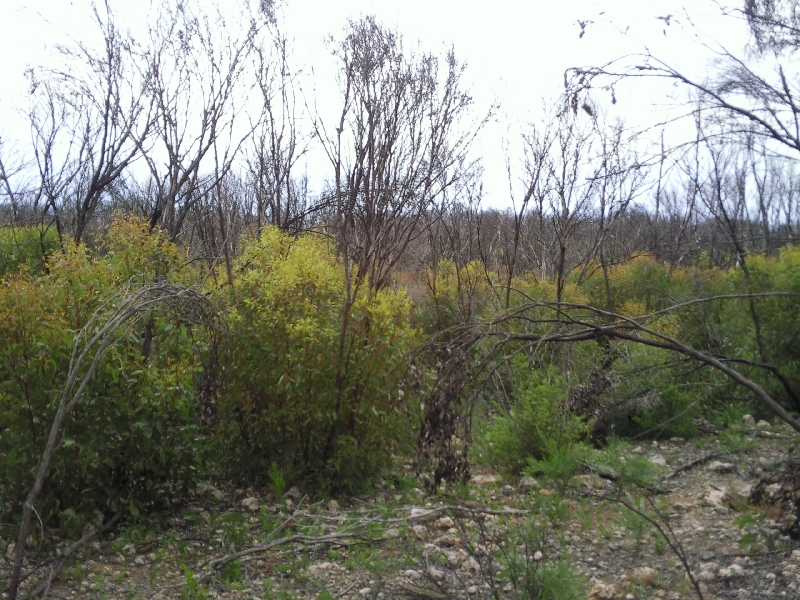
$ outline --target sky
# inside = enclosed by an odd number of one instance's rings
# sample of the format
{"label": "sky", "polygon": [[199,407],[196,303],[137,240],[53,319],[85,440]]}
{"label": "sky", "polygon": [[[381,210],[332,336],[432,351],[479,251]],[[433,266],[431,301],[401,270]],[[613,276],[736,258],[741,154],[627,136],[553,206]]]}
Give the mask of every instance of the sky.
{"label": "sky", "polygon": [[[710,0],[696,0],[686,4],[672,0],[572,0],[557,2],[506,0],[467,3],[462,0],[278,0],[282,27],[292,41],[294,65],[304,70],[303,87],[316,90],[318,104],[329,106],[336,102],[331,58],[325,44],[326,37],[339,34],[349,18],[372,13],[386,25],[396,26],[410,44],[418,43],[423,50],[442,53],[453,47],[457,56],[468,64],[466,80],[471,86],[477,114],[497,103],[500,110],[480,140],[479,153],[484,157],[486,202],[499,208],[508,205],[508,187],[503,156],[503,140],[515,141],[527,123],[540,117],[543,100],[553,99],[563,90],[564,70],[570,67],[601,64],[621,56],[647,50],[689,73],[701,76],[711,55],[692,40],[698,30],[707,40],[738,51],[746,39],[744,26],[732,19],[721,19],[718,4]],[[88,0],[2,0],[0,18],[0,135],[24,145],[27,133],[19,111],[26,104],[25,68],[41,64],[52,64],[55,44],[92,36]],[[620,88],[615,108],[602,95],[597,98],[613,116],[619,116],[635,127],[642,127],[680,111],[682,91],[645,81]],[[133,29],[141,22],[148,2],[109,0]],[[324,169],[312,156],[308,167],[311,177]],[[669,25],[661,18],[670,15]]]}

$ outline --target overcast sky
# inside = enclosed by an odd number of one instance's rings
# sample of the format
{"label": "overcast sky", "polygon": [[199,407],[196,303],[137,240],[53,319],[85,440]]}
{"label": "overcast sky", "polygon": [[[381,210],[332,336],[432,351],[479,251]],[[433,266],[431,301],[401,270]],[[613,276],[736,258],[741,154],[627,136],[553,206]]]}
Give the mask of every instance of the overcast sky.
{"label": "overcast sky", "polygon": [[[281,12],[284,29],[294,41],[294,63],[307,72],[306,86],[316,88],[326,102],[326,94],[332,93],[332,64],[324,43],[326,36],[338,34],[348,19],[371,13],[387,25],[396,26],[410,44],[418,41],[426,51],[442,52],[453,45],[457,55],[468,63],[467,82],[471,82],[477,110],[486,110],[494,101],[500,101],[500,116],[483,137],[480,150],[486,167],[485,180],[489,204],[501,207],[508,204],[502,153],[502,138],[516,138],[521,124],[536,118],[543,98],[555,98],[563,88],[563,72],[570,66],[596,65],[625,54],[641,52],[645,49],[690,73],[700,74],[710,56],[686,35],[687,15],[704,34],[733,50],[739,50],[745,39],[744,27],[732,19],[721,19],[719,6],[710,0],[695,0],[684,9],[684,3],[673,0],[564,0],[557,2],[498,0],[471,3],[460,0],[284,0]],[[1,0],[0,19],[0,131],[8,138],[24,138],[26,134],[17,110],[25,104],[24,68],[52,61],[52,44],[95,34],[88,19],[87,0]],[[654,83],[641,82],[618,93],[619,102],[614,110],[633,124],[643,124],[663,116],[671,103],[670,88],[654,87]],[[110,0],[113,7],[124,12],[133,26],[147,2]],[[581,38],[579,21],[590,22]],[[672,14],[669,27],[659,18]]]}

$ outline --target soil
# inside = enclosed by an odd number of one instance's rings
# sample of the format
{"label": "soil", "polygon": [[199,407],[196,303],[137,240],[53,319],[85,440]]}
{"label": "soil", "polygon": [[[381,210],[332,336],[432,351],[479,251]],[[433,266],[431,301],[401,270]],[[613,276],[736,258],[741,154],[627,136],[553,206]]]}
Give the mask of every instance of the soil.
{"label": "soil", "polygon": [[[564,501],[542,480],[504,478],[487,468],[476,469],[468,485],[450,487],[428,497],[405,478],[385,483],[369,496],[312,503],[291,488],[280,502],[270,490],[207,484],[160,518],[160,525],[130,524],[86,545],[69,560],[46,594],[50,598],[256,598],[260,599],[523,598],[518,579],[516,588],[504,561],[516,549],[526,572],[535,575],[548,566],[569,564],[570,571],[561,578],[575,583],[586,596],[594,599],[697,598],[697,589],[687,574],[687,565],[704,599],[800,598],[800,544],[790,537],[797,532],[797,461],[793,452],[797,439],[789,429],[760,423],[758,427],[739,426],[733,447],[719,434],[692,440],[633,443],[624,451],[663,465],[663,475],[649,495],[653,503],[615,494],[608,474],[589,471],[581,475]],[[626,501],[655,519],[676,547],[677,554],[654,527],[611,498]],[[6,557],[0,558],[0,581],[8,581],[12,546],[5,540]]]}

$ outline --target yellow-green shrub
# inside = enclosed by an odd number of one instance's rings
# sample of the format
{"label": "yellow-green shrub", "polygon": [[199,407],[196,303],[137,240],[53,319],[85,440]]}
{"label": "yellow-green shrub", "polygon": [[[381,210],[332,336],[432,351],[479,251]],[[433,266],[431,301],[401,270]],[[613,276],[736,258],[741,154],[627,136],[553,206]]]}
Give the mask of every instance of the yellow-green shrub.
{"label": "yellow-green shrub", "polygon": [[344,270],[324,239],[309,235],[294,239],[271,227],[247,247],[237,266],[240,272],[231,293],[229,319],[231,340],[225,361],[226,388],[222,403],[222,425],[217,442],[223,457],[241,474],[265,476],[273,461],[291,478],[319,491],[354,491],[386,467],[397,443],[409,438],[409,423],[402,392],[396,388],[405,366],[405,356],[417,337],[409,322],[411,305],[405,293],[388,290],[374,291],[358,285],[350,308],[346,302]]}
{"label": "yellow-green shrub", "polygon": [[[203,343],[182,325],[154,317],[152,324],[153,342],[148,356],[142,356],[143,326],[131,328],[109,350],[73,412],[68,417],[36,510],[47,525],[77,528],[96,511],[108,514],[126,506],[135,514],[141,506],[155,500],[165,481],[190,483],[196,468],[202,437],[197,426],[194,383],[199,367],[196,357]],[[117,219],[103,239],[102,255],[71,243],[48,259],[47,274],[37,277],[26,271],[10,274],[0,286],[0,495],[11,513],[3,513],[3,522],[17,513],[34,476],[66,376],[74,337],[100,304],[108,300],[135,275],[140,282],[159,277],[185,280],[188,275],[178,272],[184,254],[158,234],[150,234],[146,224],[132,219]]]}

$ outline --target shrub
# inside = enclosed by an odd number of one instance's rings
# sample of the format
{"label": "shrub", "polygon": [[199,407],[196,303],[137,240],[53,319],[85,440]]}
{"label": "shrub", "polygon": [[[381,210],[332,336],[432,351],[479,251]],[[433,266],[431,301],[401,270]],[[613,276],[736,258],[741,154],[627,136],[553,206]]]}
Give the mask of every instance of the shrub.
{"label": "shrub", "polygon": [[58,247],[58,234],[53,228],[25,227],[0,227],[0,277],[17,272],[23,268],[39,274],[44,268],[46,260]]}
{"label": "shrub", "polygon": [[543,373],[526,371],[524,357],[517,357],[514,367],[515,377],[514,405],[507,413],[496,417],[488,427],[483,440],[484,453],[492,462],[516,474],[520,473],[529,458],[541,460],[554,450],[568,447],[585,438],[589,430],[588,424],[581,418],[568,412],[566,408],[567,389],[566,380],[551,367]]}
{"label": "shrub", "polygon": [[[199,368],[197,357],[204,341],[180,323],[154,317],[149,323],[150,351],[143,353],[144,327],[131,328],[109,350],[72,414],[67,419],[36,510],[47,525],[78,530],[96,512],[110,514],[125,506],[134,514],[169,490],[166,481],[191,485],[202,440],[197,424],[194,384]],[[101,257],[82,246],[68,245],[47,260],[47,274],[37,277],[25,271],[9,275],[0,289],[0,490],[4,507],[12,507],[3,520],[17,513],[31,483],[45,443],[69,365],[74,336],[101,303],[109,300],[134,272],[176,278],[184,277],[176,270],[183,257],[179,250],[159,235],[148,233],[147,224],[130,219],[116,221],[103,241],[105,252]]]}
{"label": "shrub", "polygon": [[222,402],[222,424],[216,445],[224,462],[241,475],[263,477],[278,467],[291,479],[316,490],[335,493],[356,491],[388,465],[396,443],[408,438],[409,422],[398,382],[416,334],[410,325],[410,303],[404,293],[387,290],[376,292],[355,284],[352,304],[348,306],[343,268],[325,241],[312,235],[293,239],[271,227],[247,247],[239,263],[240,275],[231,292],[229,319],[232,340],[225,359],[226,389]]}

